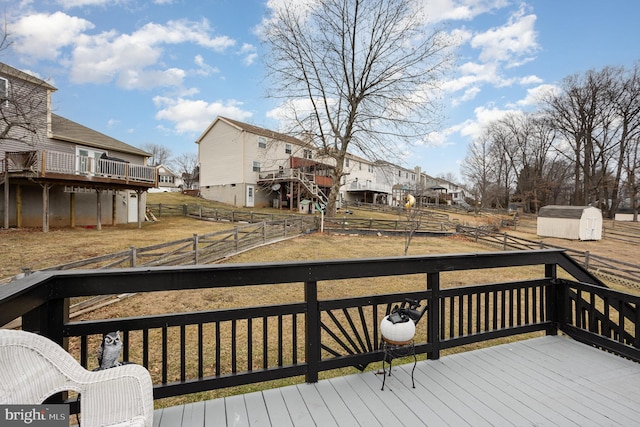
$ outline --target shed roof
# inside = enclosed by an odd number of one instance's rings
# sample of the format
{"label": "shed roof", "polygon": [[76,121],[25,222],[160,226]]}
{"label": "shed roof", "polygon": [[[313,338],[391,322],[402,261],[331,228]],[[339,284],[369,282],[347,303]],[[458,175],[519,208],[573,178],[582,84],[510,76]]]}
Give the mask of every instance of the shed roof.
{"label": "shed roof", "polygon": [[554,205],[550,205],[541,208],[538,214],[538,217],[558,218],[571,219],[580,219],[585,209],[592,208],[589,206],[572,206]]}
{"label": "shed roof", "polygon": [[53,113],[51,114],[52,122],[52,137],[55,139],[81,144],[91,147],[99,148],[143,156],[150,156],[151,154],[135,147],[91,129]]}

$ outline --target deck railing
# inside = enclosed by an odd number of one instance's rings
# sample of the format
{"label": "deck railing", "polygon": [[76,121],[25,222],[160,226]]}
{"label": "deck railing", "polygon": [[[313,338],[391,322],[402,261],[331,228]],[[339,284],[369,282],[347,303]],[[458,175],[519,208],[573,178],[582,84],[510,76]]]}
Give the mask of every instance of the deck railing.
{"label": "deck railing", "polygon": [[93,176],[128,181],[150,183],[156,183],[156,168],[142,165],[134,164],[125,161],[105,158],[97,158],[50,150],[35,150],[22,152],[9,152],[5,153],[6,158],[0,161],[2,171],[15,172],[22,172],[29,171],[45,176],[50,173],[78,176]]}
{"label": "deck railing", "polygon": [[[154,398],[161,398],[301,375],[309,382],[316,382],[321,371],[346,367],[364,368],[383,357],[379,325],[384,315],[407,299],[417,300],[428,310],[418,324],[415,340],[417,352],[436,360],[443,349],[536,331],[554,334],[561,330],[577,339],[640,361],[640,298],[608,289],[559,249],[468,254],[381,258],[373,259],[94,270],[59,272],[39,272],[0,287],[0,324],[5,324],[22,315],[23,329],[36,331],[64,345],[90,370],[96,365],[93,353],[103,333],[118,330],[123,334],[125,360],[144,365],[152,374],[155,383]],[[103,294],[140,293],[186,290],[216,290],[218,297],[211,299],[212,305],[229,300],[246,288],[259,301],[261,295],[274,294],[277,304],[225,307],[210,310],[96,320],[72,321],[68,318],[69,299]],[[454,287],[442,287],[440,281],[452,272],[510,268],[523,268],[525,280]],[[406,291],[335,297],[336,288],[346,292],[355,280],[387,282],[393,279],[407,284]],[[279,298],[283,288],[296,287],[292,299]],[[72,402],[72,410],[77,410],[77,403]]]}

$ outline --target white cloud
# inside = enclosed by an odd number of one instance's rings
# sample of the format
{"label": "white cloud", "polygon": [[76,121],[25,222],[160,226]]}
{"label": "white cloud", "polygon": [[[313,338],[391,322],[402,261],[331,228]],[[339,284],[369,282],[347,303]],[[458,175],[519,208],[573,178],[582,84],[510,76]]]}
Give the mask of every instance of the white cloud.
{"label": "white cloud", "polygon": [[510,113],[516,113],[520,110],[506,109],[501,109],[493,107],[489,108],[482,106],[474,109],[475,120],[467,120],[456,127],[456,130],[463,136],[470,137],[471,139],[475,139],[481,135],[486,126],[493,122],[502,118]]}
{"label": "white cloud", "polygon": [[516,105],[522,107],[537,106],[546,96],[553,95],[560,92],[560,88],[554,85],[548,84],[543,84],[536,87],[527,90],[527,94],[526,97],[516,102]]}
{"label": "white cloud", "polygon": [[[193,22],[184,21],[171,21],[164,25],[150,23],[131,34],[118,34],[112,31],[93,36],[85,35],[78,37],[76,48],[73,53],[72,80],[77,83],[106,83],[115,79],[119,86],[130,89],[139,88],[149,88],[157,86],[177,86],[181,84],[185,75],[184,71],[176,68],[161,70],[148,70],[158,64],[163,53],[163,45],[168,44],[177,44],[191,42],[220,51],[236,43],[225,36],[210,38],[207,34],[209,27],[207,21]],[[203,68],[204,60],[196,58],[196,64],[201,66],[200,71],[210,72],[216,70],[211,68]]]}
{"label": "white cloud", "polygon": [[194,57],[194,62],[198,68],[196,71],[196,74],[204,76],[208,76],[212,74],[218,73],[221,71],[216,67],[214,67],[207,64],[201,54]]}
{"label": "white cloud", "polygon": [[252,65],[255,61],[258,56],[256,52],[256,47],[248,43],[244,43],[238,53],[238,55],[244,56],[243,63],[246,65]]}
{"label": "white cloud", "polygon": [[156,120],[163,120],[172,122],[174,126],[173,131],[178,134],[199,134],[204,131],[215,118],[219,115],[239,120],[248,120],[253,114],[241,109],[242,103],[236,100],[216,101],[211,103],[201,100],[192,100],[181,98],[177,99],[157,96],[153,98],[154,103],[159,109],[155,116]]}
{"label": "white cloud", "polygon": [[95,6],[112,5],[118,3],[118,1],[110,0],[58,0],[57,3],[61,5],[64,9],[75,8],[73,7]]}
{"label": "white cloud", "polygon": [[61,54],[61,49],[74,43],[83,32],[94,28],[93,24],[86,20],[68,15],[62,12],[56,12],[52,14],[39,13],[23,16],[10,25],[15,42],[12,46],[15,51],[25,57],[53,60]]}
{"label": "white cloud", "polygon": [[534,30],[534,26],[536,21],[536,15],[531,14],[525,15],[525,7],[523,6],[509,18],[508,23],[504,26],[491,29],[483,33],[475,35],[471,41],[471,47],[481,50],[479,57],[481,61],[486,62],[497,61],[507,63],[507,66],[512,66],[530,61],[532,56],[539,48],[536,39],[537,34]]}
{"label": "white cloud", "polygon": [[432,22],[436,22],[448,20],[471,20],[481,14],[494,10],[502,8],[510,4],[508,0],[422,0],[423,6],[426,12],[428,20]]}

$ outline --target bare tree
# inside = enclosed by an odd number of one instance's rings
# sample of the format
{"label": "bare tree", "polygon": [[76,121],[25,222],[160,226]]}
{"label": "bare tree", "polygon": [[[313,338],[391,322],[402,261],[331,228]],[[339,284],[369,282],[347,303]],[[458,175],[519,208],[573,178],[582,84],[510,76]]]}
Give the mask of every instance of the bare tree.
{"label": "bare tree", "polygon": [[422,138],[434,127],[438,105],[435,93],[439,86],[439,78],[450,58],[450,42],[443,31],[427,28],[420,13],[420,2],[412,0],[321,0],[312,3],[289,0],[273,11],[264,33],[266,66],[273,83],[273,96],[285,99],[288,107],[287,118],[291,123],[289,131],[302,135],[325,157],[334,162],[327,214],[335,215],[341,179],[344,174],[344,160],[348,151],[365,156],[371,160],[388,159],[400,152],[399,146]]}
{"label": "bare tree", "polygon": [[150,166],[158,166],[162,164],[167,164],[171,156],[171,150],[161,145],[152,143],[146,143],[148,144],[143,144],[141,148],[148,152],[152,154],[148,162]]}
{"label": "bare tree", "polygon": [[171,162],[177,166],[177,170],[181,175],[184,185],[184,189],[191,189],[198,178],[198,157],[196,153],[184,153]]}
{"label": "bare tree", "polygon": [[474,208],[477,214],[478,201],[482,209],[490,206],[494,195],[490,194],[493,184],[496,180],[495,171],[493,167],[494,163],[490,157],[490,142],[488,132],[484,132],[482,135],[469,145],[467,154],[461,167],[463,176],[467,179],[468,185],[473,193],[476,202]]}

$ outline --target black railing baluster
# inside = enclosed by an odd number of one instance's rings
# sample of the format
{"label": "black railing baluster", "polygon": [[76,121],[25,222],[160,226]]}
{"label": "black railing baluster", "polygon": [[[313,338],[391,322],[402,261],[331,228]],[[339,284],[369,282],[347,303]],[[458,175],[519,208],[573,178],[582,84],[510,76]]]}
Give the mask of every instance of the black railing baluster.
{"label": "black railing baluster", "polygon": [[215,375],[220,377],[221,373],[221,344],[220,321],[214,323],[215,329]]}
{"label": "black railing baluster", "polygon": [[297,334],[298,322],[296,313],[293,313],[292,316],[292,364],[295,365],[298,363],[297,356],[298,343]]}
{"label": "black railing baluster", "polygon": [[123,331],[122,340],[123,344],[122,359],[124,361],[129,361],[129,357],[130,341],[129,332],[130,331],[127,330]]}
{"label": "black railing baluster", "polygon": [[198,379],[202,379],[204,375],[204,353],[203,346],[204,348],[203,336],[204,338],[203,331],[203,323],[197,323],[197,336],[198,358]]}
{"label": "black railing baluster", "polygon": [[268,319],[265,315],[265,317],[263,317],[263,335],[262,339],[263,347],[263,369],[268,369],[269,365],[268,358]]}
{"label": "black railing baluster", "polygon": [[235,318],[231,322],[231,372],[235,374],[237,371],[237,322]]}
{"label": "black railing baluster", "polygon": [[506,326],[506,319],[507,315],[506,308],[506,291],[502,290],[501,292],[500,290],[500,298],[501,302],[500,309],[500,314],[501,312],[500,319],[501,319],[500,326],[503,330]]}
{"label": "black railing baluster", "polygon": [[247,370],[252,372],[253,368],[253,325],[252,318],[248,318],[247,321]]}
{"label": "black railing baluster", "polygon": [[163,326],[162,329],[162,368],[161,372],[162,378],[162,384],[167,384],[167,377],[168,361],[167,340],[168,330],[167,326]]}
{"label": "black railing baluster", "polygon": [[484,310],[484,330],[485,332],[489,331],[490,327],[490,297],[490,293],[488,292],[484,292],[484,305],[485,303]]}
{"label": "black railing baluster", "polygon": [[142,364],[145,368],[149,369],[149,330],[145,328],[142,332],[143,333],[142,338],[143,336],[142,345]]}
{"label": "black railing baluster", "polygon": [[180,377],[181,381],[185,381],[186,377],[186,326],[181,324],[180,329]]}
{"label": "black railing baluster", "polygon": [[84,335],[80,337],[80,348],[81,354],[80,359],[80,363],[84,368],[88,368],[88,349],[87,336]]}
{"label": "black railing baluster", "polygon": [[277,364],[279,367],[283,366],[283,319],[282,315],[278,315],[278,330],[277,341],[278,347]]}

